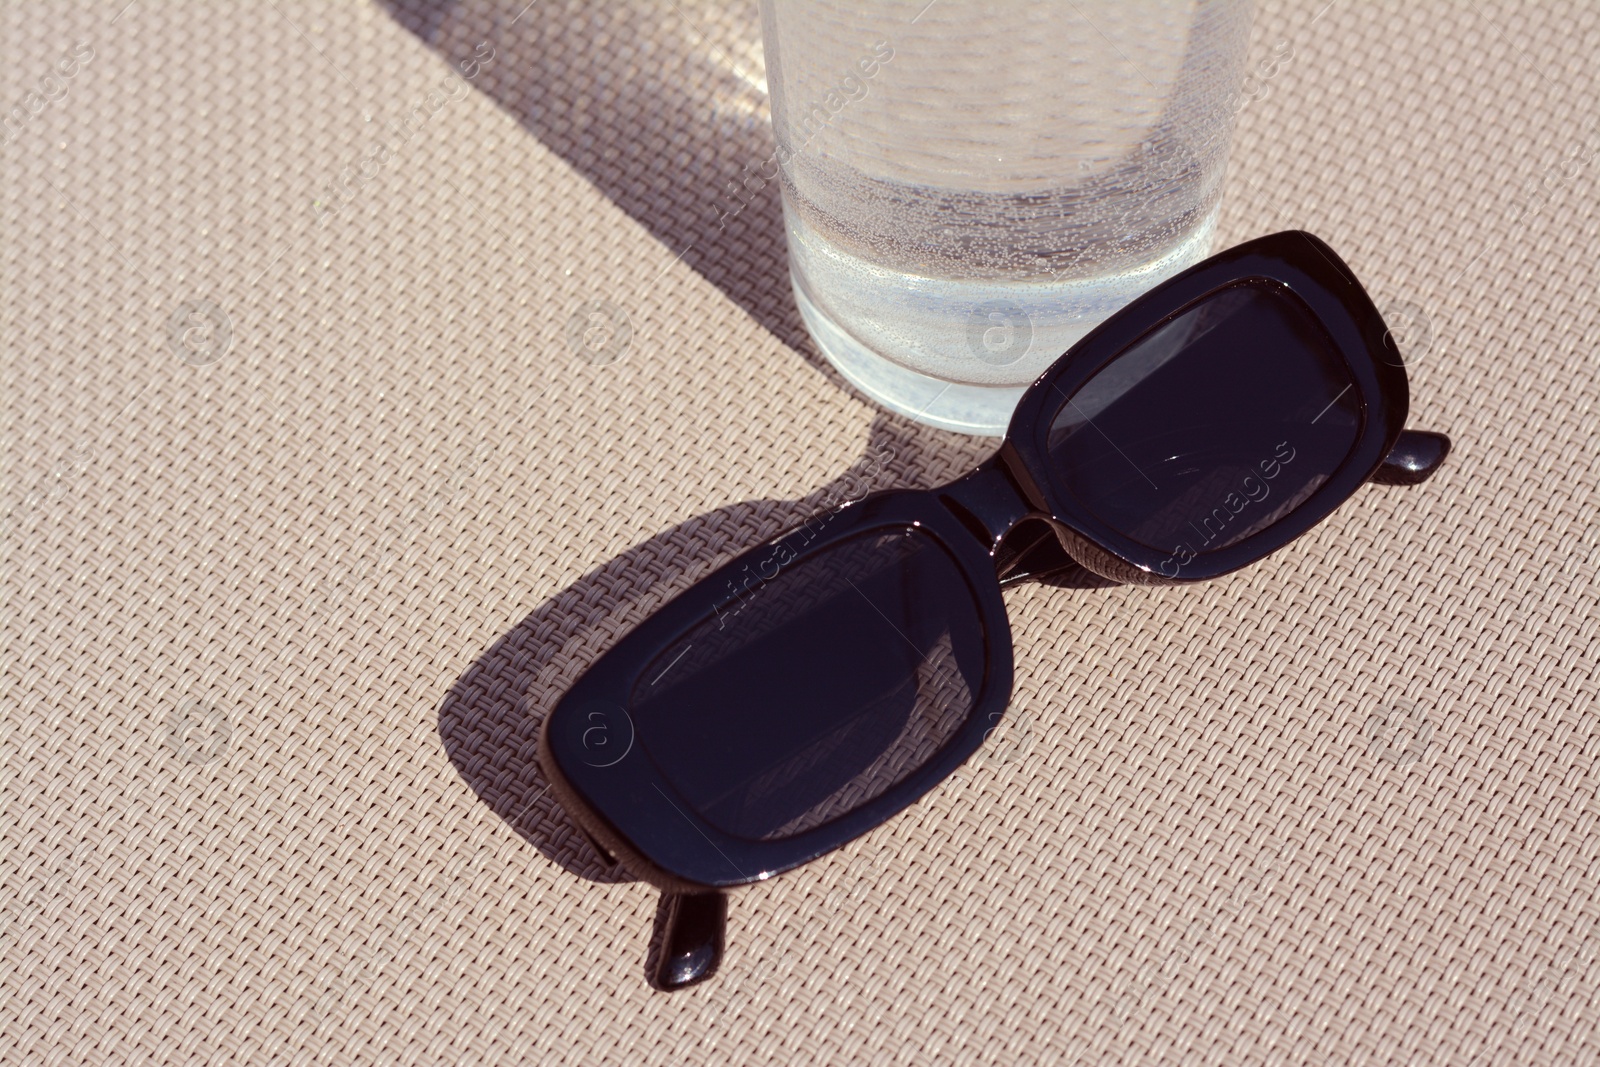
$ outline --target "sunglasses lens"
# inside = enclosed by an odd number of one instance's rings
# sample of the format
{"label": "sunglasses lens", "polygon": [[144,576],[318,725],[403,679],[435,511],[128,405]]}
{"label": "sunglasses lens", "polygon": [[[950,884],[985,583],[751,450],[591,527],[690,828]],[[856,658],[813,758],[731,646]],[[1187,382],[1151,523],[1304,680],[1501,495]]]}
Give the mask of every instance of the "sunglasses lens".
{"label": "sunglasses lens", "polygon": [[978,603],[953,559],[931,535],[911,527],[872,531],[796,559],[776,548],[731,585],[726,607],[668,648],[642,673],[632,692],[631,712],[640,745],[679,794],[709,823],[733,835],[755,840],[786,837],[818,826],[877,797],[922,765],[949,741],[971,711],[984,682],[985,646]]}
{"label": "sunglasses lens", "polygon": [[1280,520],[1312,495],[1350,453],[1361,427],[1361,407],[1350,373],[1310,311],[1289,293],[1263,284],[1246,284],[1219,291],[1140,339],[1102,369],[1066,402],[1052,422],[1049,445],[1053,473],[1062,487],[1099,519],[1141,544],[1182,558],[1232,545]]}

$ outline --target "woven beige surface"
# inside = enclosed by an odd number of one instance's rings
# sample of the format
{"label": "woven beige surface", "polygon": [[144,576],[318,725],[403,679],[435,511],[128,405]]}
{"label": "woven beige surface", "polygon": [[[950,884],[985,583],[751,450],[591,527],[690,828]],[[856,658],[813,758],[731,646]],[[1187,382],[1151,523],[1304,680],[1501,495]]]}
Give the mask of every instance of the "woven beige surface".
{"label": "woven beige surface", "polygon": [[601,864],[546,795],[532,756],[543,710],[613,638],[706,570],[835,494],[849,471],[880,485],[933,483],[984,456],[988,447],[879,414],[818,364],[789,298],[773,188],[719,229],[725,183],[769,154],[756,13],[750,3],[324,4],[88,1],[0,6],[0,76],[10,114],[0,166],[4,512],[0,680],[0,1059],[7,1063],[1567,1063],[1600,1061],[1600,837],[1595,492],[1600,14],[1577,5],[1270,3],[1259,13],[1219,242],[1302,225],[1338,247],[1408,335],[1415,424],[1452,433],[1458,452],[1425,489],[1366,489],[1313,534],[1264,564],[1204,587],[1011,591],[1018,669],[1015,727],[957,779],[842,853],[734,898],[724,975],[669,997],[642,978],[656,894]]}

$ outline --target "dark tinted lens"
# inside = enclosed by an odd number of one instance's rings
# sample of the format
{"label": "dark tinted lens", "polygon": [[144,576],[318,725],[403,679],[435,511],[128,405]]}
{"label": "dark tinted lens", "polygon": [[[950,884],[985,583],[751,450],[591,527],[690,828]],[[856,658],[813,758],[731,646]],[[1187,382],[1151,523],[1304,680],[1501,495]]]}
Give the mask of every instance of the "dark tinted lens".
{"label": "dark tinted lens", "polygon": [[1360,406],[1349,372],[1308,310],[1290,294],[1264,285],[1243,285],[1217,293],[1141,339],[1092,378],[1065,404],[1052,423],[1049,446],[1054,470],[1063,487],[1100,519],[1143,545],[1183,557],[1229,546],[1271,525],[1305,500],[1331,475],[1354,446],[1360,426]]}
{"label": "dark tinted lens", "polygon": [[631,709],[639,743],[673,786],[706,821],[731,834],[755,840],[789,836],[837,817],[881,794],[936,754],[966,719],[982,686],[985,654],[979,609],[955,562],[931,536],[912,528],[869,533],[797,560],[774,554],[745,571],[724,609],[662,653],[634,686]]}

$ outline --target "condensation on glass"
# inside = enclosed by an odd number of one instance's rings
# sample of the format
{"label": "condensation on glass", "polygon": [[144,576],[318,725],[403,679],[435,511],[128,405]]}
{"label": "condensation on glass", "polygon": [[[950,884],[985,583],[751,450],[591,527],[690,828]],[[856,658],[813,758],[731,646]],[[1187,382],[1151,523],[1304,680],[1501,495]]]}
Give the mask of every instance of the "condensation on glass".
{"label": "condensation on glass", "polygon": [[999,436],[1025,386],[1093,326],[1140,293],[1207,254],[1215,228],[1251,17],[1249,0],[1079,0],[1075,3],[897,0],[762,0],[763,38],[793,280],[801,313],[824,354],[858,387],[894,410],[947,428]]}

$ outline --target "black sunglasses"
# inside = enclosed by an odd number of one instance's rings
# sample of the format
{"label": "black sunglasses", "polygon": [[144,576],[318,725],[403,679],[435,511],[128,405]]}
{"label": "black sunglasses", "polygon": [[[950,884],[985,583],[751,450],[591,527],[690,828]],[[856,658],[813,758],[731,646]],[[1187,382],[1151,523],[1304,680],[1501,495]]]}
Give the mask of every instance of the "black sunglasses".
{"label": "black sunglasses", "polygon": [[879,492],[744,553],[658,610],[595,662],[546,717],[538,755],[556,796],[601,852],[663,890],[661,942],[648,971],[658,989],[683,987],[714,974],[722,949],[727,887],[756,882],[816,859],[887,821],[945,779],[978,749],[1012,696],[1013,648],[1000,586],[1078,566],[1120,582],[1171,583],[1212,579],[1260,559],[1308,531],[1368,481],[1412,485],[1432,475],[1451,448],[1444,435],[1404,430],[1409,395],[1402,356],[1369,297],[1334,251],[1310,233],[1286,232],[1242,244],[1178,274],[1107,320],[1052,365],[1023,395],[997,456],[942,489]]}

